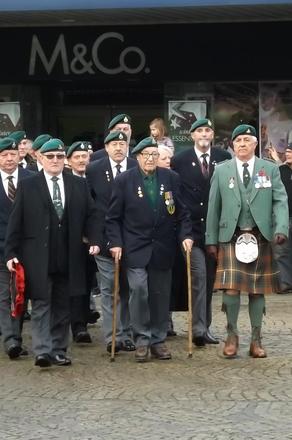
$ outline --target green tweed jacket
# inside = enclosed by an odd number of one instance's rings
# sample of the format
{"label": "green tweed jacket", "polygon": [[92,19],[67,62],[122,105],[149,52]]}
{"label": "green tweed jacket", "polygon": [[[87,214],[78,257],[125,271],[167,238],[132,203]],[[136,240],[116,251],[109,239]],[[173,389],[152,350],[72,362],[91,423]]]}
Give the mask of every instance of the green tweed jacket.
{"label": "green tweed jacket", "polygon": [[[250,196],[250,210],[254,220],[262,235],[270,242],[273,238],[274,234],[279,233],[283,234],[288,237],[288,230],[289,220],[287,196],[286,191],[281,179],[278,165],[269,160],[261,159],[256,157],[252,179],[252,190]],[[233,159],[217,165],[214,173],[211,182],[206,229],[206,245],[215,245],[219,242],[229,242],[235,231],[241,209],[241,201],[236,162],[235,157]]]}

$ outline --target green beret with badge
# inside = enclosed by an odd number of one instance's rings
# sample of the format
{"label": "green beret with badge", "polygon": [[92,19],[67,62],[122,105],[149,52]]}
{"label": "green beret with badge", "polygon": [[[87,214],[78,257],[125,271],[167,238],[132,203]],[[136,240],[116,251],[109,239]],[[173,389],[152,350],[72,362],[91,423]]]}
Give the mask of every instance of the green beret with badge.
{"label": "green beret with badge", "polygon": [[26,139],[26,135],[25,131],[13,131],[15,132],[11,132],[8,137],[14,139],[14,141],[18,144],[24,139]]}
{"label": "green beret with badge", "polygon": [[232,142],[237,136],[244,135],[249,135],[257,137],[257,135],[255,127],[252,126],[247,124],[242,124],[240,125],[239,125],[233,130],[232,135]]}
{"label": "green beret with badge", "polygon": [[39,153],[44,153],[52,151],[60,151],[64,152],[65,150],[64,144],[62,140],[55,138],[53,138],[43,144],[39,151],[41,152]]}
{"label": "green beret with badge", "polygon": [[120,114],[116,116],[109,122],[108,129],[110,130],[116,125],[121,123],[125,123],[130,125],[131,123],[131,118],[126,114]]}
{"label": "green beret with badge", "polygon": [[13,138],[7,137],[5,138],[0,139],[0,152],[1,152],[5,150],[16,150],[17,152],[17,144]]}
{"label": "green beret with badge", "polygon": [[81,141],[76,141],[70,146],[69,147],[66,153],[67,158],[70,158],[73,153],[73,152],[77,151],[81,151],[88,152],[88,143]]}
{"label": "green beret with badge", "polygon": [[112,141],[126,141],[127,143],[127,136],[124,132],[120,131],[113,131],[108,134],[104,140],[104,143],[107,144]]}
{"label": "green beret with badge", "polygon": [[213,125],[210,119],[206,118],[201,118],[193,123],[190,129],[190,134],[198,128],[203,127],[208,127],[212,129],[213,131]]}
{"label": "green beret with badge", "polygon": [[39,150],[43,145],[43,144],[53,138],[52,137],[52,136],[48,134],[41,134],[33,141],[32,145],[32,149],[35,151]]}
{"label": "green beret with badge", "polygon": [[141,152],[143,150],[148,147],[157,147],[158,149],[158,146],[155,140],[151,137],[147,137],[142,140],[133,148],[132,153],[133,154],[137,154]]}

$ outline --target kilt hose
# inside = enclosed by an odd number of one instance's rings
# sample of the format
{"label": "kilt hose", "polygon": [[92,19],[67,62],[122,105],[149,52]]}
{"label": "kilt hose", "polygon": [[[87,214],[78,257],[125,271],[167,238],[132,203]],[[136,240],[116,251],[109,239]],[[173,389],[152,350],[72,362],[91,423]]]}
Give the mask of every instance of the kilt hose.
{"label": "kilt hose", "polygon": [[236,258],[235,253],[235,242],[219,243],[217,267],[214,289],[223,290],[237,290],[254,294],[270,294],[279,291],[279,271],[273,258],[271,243],[266,240],[260,235],[257,237],[259,250],[258,258],[254,262],[248,263],[239,262]]}

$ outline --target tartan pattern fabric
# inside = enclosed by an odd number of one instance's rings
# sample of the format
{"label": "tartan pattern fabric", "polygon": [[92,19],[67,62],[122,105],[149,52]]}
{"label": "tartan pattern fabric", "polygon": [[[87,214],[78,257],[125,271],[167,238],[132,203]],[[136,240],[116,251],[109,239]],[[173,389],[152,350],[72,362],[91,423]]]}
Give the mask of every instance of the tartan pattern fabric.
{"label": "tartan pattern fabric", "polygon": [[8,198],[12,201],[14,201],[16,190],[16,188],[13,182],[13,177],[12,175],[7,177],[8,181]]}
{"label": "tartan pattern fabric", "polygon": [[258,258],[254,262],[246,264],[238,261],[235,256],[235,243],[231,242],[227,243],[219,243],[218,260],[214,289],[222,290],[227,289],[238,290],[254,294],[270,294],[279,291],[279,283],[278,279],[279,271],[273,258],[271,244],[265,240],[258,238],[259,253]]}

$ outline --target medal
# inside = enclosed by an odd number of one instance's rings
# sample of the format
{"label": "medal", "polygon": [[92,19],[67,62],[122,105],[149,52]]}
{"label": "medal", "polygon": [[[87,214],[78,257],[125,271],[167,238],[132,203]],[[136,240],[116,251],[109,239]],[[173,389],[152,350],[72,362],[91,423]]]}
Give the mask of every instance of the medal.
{"label": "medal", "polygon": [[235,185],[234,184],[235,180],[234,177],[231,177],[229,180],[229,188],[232,189],[233,189]]}
{"label": "medal", "polygon": [[173,215],[175,211],[175,205],[172,193],[172,191],[168,191],[164,193],[166,208],[167,206],[167,210],[171,216],[172,215]]}
{"label": "medal", "polygon": [[106,177],[108,182],[110,182],[110,174],[108,170],[104,173],[106,173]]}
{"label": "medal", "polygon": [[138,197],[142,198],[143,197],[143,193],[141,188],[139,185],[137,193],[138,195]]}
{"label": "medal", "polygon": [[164,191],[164,184],[161,184],[160,187],[160,195],[162,195]]}

